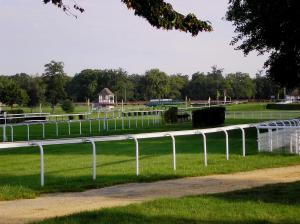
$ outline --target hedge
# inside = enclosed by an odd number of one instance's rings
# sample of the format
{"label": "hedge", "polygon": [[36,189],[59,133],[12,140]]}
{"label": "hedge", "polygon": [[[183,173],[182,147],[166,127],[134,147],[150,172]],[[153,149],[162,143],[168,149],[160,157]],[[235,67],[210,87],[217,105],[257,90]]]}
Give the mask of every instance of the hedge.
{"label": "hedge", "polygon": [[267,104],[266,109],[281,110],[300,110],[300,104]]}
{"label": "hedge", "polygon": [[167,123],[176,123],[178,120],[177,114],[178,112],[178,108],[176,107],[173,107],[169,108],[166,112],[165,110],[163,117],[164,115],[164,121]]}
{"label": "hedge", "polygon": [[225,107],[211,107],[209,108],[204,108],[200,110],[196,110],[192,112],[192,123],[194,128],[216,126],[224,124],[225,118]]}

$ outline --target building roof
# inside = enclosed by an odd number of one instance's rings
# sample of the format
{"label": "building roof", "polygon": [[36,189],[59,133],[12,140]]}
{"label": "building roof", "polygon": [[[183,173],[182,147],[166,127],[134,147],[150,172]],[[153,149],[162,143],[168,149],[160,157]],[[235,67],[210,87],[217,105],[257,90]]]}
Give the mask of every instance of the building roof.
{"label": "building roof", "polygon": [[110,89],[106,88],[105,88],[101,91],[100,91],[99,95],[105,96],[110,95],[114,95],[114,94]]}

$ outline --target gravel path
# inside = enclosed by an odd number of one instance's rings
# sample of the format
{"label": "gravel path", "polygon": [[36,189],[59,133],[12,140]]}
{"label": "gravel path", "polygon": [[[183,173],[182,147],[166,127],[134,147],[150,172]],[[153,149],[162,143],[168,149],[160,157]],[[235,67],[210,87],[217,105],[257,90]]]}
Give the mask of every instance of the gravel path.
{"label": "gravel path", "polygon": [[225,192],[261,186],[269,184],[292,182],[300,180],[300,165],[294,166],[278,168],[254,170],[254,171],[236,173],[232,174],[216,175],[200,177],[193,177],[171,180],[161,181],[150,183],[134,183],[118,185],[99,189],[90,190],[83,192],[46,194],[34,199],[28,199],[12,201],[0,201],[0,224],[20,224],[52,217],[66,215],[78,212],[92,210],[109,207],[138,203],[164,197],[179,197],[189,195],[198,195]]}

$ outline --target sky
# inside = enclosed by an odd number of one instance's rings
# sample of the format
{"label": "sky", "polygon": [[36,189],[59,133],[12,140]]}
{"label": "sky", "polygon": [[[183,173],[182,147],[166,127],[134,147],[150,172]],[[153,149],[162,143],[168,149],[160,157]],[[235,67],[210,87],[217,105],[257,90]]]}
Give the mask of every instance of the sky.
{"label": "sky", "polygon": [[[142,74],[149,69],[157,68],[169,74],[178,74],[191,75],[196,72],[209,72],[214,65],[224,69],[224,73],[237,72],[244,72],[254,76],[263,66],[266,56],[259,56],[254,52],[245,57],[242,51],[234,50],[235,47],[229,44],[235,34],[233,25],[224,19],[229,0],[168,0],[176,10],[184,14],[192,12],[201,20],[209,20],[212,24],[214,31],[210,33],[200,33],[196,38],[185,32],[160,30],[153,27],[144,19],[134,15],[132,10],[128,10],[121,0],[76,0],[86,11],[82,14],[78,13],[78,19],[67,15],[62,11],[51,4],[44,5],[41,0],[0,0],[0,74],[11,75],[22,72],[30,74],[42,74],[44,70],[44,65],[52,60],[63,61],[65,65],[65,72],[72,76],[84,69],[115,69],[122,68],[129,73]],[[73,0],[65,0],[69,1],[72,5]]]}

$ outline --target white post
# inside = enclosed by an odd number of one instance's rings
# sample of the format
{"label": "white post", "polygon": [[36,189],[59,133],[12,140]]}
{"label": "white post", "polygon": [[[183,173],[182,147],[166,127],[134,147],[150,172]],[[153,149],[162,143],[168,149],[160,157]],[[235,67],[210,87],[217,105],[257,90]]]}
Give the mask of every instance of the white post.
{"label": "white post", "polygon": [[93,180],[96,180],[96,147],[95,143],[93,139],[87,139],[86,142],[90,142],[92,144],[93,156],[92,164],[93,170]]}
{"label": "white post", "polygon": [[242,128],[240,128],[242,132],[242,143],[243,153],[243,157],[247,156],[246,155],[246,151],[245,136],[245,130]]}
{"label": "white post", "polygon": [[207,148],[206,139],[206,135],[205,134],[201,132],[202,136],[203,136],[203,140],[204,152],[204,163],[206,167],[208,163],[207,162]]}
{"label": "white post", "polygon": [[166,136],[170,136],[172,140],[172,144],[173,158],[173,169],[175,172],[176,168],[176,143],[174,135],[168,133],[167,135],[166,133]]}
{"label": "white post", "polygon": [[226,159],[229,160],[229,145],[228,132],[225,130],[222,131],[225,133],[226,141]]}
{"label": "white post", "polygon": [[136,174],[138,177],[139,173],[139,146],[138,139],[136,137],[132,136],[133,137],[129,137],[129,139],[133,139],[135,143],[136,149]]}
{"label": "white post", "polygon": [[40,181],[42,188],[44,185],[44,152],[43,147],[41,143],[37,143],[36,146],[38,146],[40,150]]}

